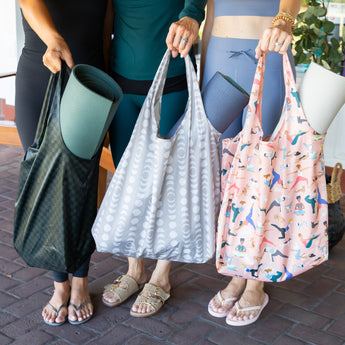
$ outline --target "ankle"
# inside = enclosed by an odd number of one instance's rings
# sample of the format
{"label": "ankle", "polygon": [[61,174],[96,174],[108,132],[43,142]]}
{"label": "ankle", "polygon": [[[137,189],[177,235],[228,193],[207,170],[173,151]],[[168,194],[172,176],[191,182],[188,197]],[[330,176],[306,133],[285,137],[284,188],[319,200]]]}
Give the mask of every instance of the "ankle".
{"label": "ankle", "polygon": [[70,292],[70,284],[69,280],[66,281],[61,283],[54,281],[54,293],[56,292],[57,294],[62,295],[69,294]]}
{"label": "ankle", "polygon": [[129,265],[128,270],[126,274],[133,278],[134,279],[138,282],[141,283],[145,281],[146,281],[147,277],[145,270],[144,263],[143,259],[128,258]]}
{"label": "ankle", "polygon": [[72,279],[72,283],[71,290],[74,291],[83,291],[87,290],[88,286],[88,277],[82,277],[84,278],[77,277],[73,277]]}
{"label": "ankle", "polygon": [[249,280],[247,283],[245,291],[248,292],[259,294],[263,294],[264,292],[264,283],[259,281]]}
{"label": "ankle", "polygon": [[239,293],[243,291],[246,287],[246,283],[247,283],[245,279],[235,279],[233,278],[224,290],[226,291],[229,290],[239,292]]}
{"label": "ankle", "polygon": [[149,283],[154,285],[157,286],[161,287],[164,291],[169,292],[171,288],[170,281],[169,282],[169,277],[161,276],[156,276],[152,275],[150,279]]}

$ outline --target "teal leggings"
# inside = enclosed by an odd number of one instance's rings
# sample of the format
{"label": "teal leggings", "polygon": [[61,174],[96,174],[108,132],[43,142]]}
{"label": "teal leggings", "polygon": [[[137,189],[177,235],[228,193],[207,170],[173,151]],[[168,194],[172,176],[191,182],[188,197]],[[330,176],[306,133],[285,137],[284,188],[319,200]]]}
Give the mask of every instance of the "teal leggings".
{"label": "teal leggings", "polygon": [[[137,119],[146,97],[145,95],[124,94],[111,125],[109,130],[110,136],[110,142],[112,155],[115,167],[118,165],[122,155],[126,148],[129,141]],[[170,130],[184,112],[188,97],[188,90],[186,90],[164,94],[162,98],[162,102],[160,126],[160,134],[164,136],[168,134]]]}

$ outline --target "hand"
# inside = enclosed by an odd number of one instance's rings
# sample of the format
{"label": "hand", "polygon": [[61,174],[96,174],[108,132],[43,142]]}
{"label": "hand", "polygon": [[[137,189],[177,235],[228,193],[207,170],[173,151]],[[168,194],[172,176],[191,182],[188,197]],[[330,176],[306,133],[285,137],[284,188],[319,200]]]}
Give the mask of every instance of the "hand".
{"label": "hand", "polygon": [[188,53],[193,43],[198,35],[199,29],[199,25],[197,21],[189,17],[183,17],[178,21],[171,24],[168,35],[167,34],[166,42],[168,49],[172,51],[172,56],[175,58],[180,52],[181,57],[185,57]]}
{"label": "hand", "polygon": [[56,73],[61,70],[61,60],[64,60],[68,66],[72,69],[74,65],[72,55],[69,48],[67,44],[61,36],[55,37],[51,40],[47,46],[47,50],[43,56],[43,63],[51,72]]}
{"label": "hand", "polygon": [[266,29],[263,33],[262,37],[259,41],[258,45],[255,50],[256,54],[256,58],[258,58],[264,53],[270,51],[275,51],[281,54],[285,53],[288,49],[292,41],[292,35],[291,24],[286,22],[283,20],[278,20],[273,26]]}

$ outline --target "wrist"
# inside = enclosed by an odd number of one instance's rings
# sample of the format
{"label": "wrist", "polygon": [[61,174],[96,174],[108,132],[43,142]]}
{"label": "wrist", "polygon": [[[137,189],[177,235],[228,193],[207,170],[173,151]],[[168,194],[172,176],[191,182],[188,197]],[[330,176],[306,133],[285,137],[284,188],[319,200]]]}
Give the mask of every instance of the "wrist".
{"label": "wrist", "polygon": [[290,27],[291,31],[291,33],[294,29],[295,23],[295,18],[290,14],[286,12],[279,12],[272,21],[272,26],[285,25],[285,26],[287,25]]}
{"label": "wrist", "polygon": [[55,33],[56,32],[52,33],[46,38],[45,42],[48,48],[49,47],[60,46],[64,40],[62,36],[57,32]]}

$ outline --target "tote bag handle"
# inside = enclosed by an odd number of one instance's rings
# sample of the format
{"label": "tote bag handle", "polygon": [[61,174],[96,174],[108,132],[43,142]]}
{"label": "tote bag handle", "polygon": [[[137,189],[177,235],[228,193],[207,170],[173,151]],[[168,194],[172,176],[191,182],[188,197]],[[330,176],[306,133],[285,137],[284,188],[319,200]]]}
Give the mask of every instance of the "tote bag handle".
{"label": "tote bag handle", "polygon": [[[263,138],[262,121],[262,101],[263,95],[264,79],[266,59],[266,54],[263,54],[260,58],[258,62],[257,68],[254,79],[250,97],[249,106],[255,109],[255,111],[251,113],[255,116],[250,115],[246,120],[245,127],[244,125],[246,137],[250,136],[252,139],[251,129],[256,127],[258,131],[257,138]],[[292,88],[296,89],[296,87],[292,69],[290,61],[287,53],[283,53],[283,58],[284,81],[285,89],[285,100],[284,104],[286,104],[287,99],[291,93]],[[299,111],[301,116],[305,117],[302,111]]]}
{"label": "tote bag handle", "polygon": [[[171,52],[168,48],[163,57],[155,76],[150,90],[147,97],[148,99],[152,99],[151,103],[153,107],[152,111],[155,115],[156,122],[158,127],[159,127],[161,111],[160,105],[161,103],[160,101],[163,95],[164,86],[170,60]],[[202,102],[201,94],[199,88],[195,71],[193,64],[189,55],[184,58],[186,69],[186,74],[188,93],[188,99],[186,109],[190,108],[192,105],[192,99],[198,98]],[[189,112],[189,119],[190,119],[192,112]],[[203,116],[201,112],[196,112],[201,116]],[[194,91],[197,86],[198,92]],[[205,112],[203,112],[204,116],[206,116]]]}
{"label": "tote bag handle", "polygon": [[56,101],[60,102],[62,94],[63,89],[66,81],[67,81],[71,71],[70,69],[64,61],[62,61],[61,68],[59,72],[55,74],[51,73],[49,80],[42,107],[33,145],[34,148],[39,149],[43,141],[49,118],[52,112],[51,113],[52,108]]}

